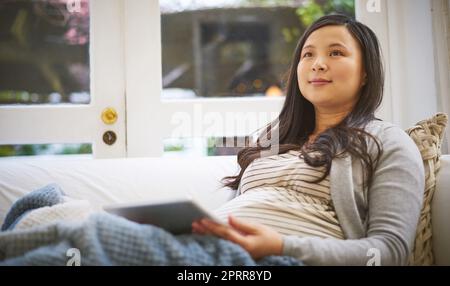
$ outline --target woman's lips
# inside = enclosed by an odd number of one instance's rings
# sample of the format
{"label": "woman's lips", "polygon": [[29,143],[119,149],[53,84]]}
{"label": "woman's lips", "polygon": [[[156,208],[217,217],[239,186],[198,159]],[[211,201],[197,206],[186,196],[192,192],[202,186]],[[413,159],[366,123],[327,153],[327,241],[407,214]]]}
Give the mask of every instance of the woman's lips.
{"label": "woman's lips", "polygon": [[311,80],[313,81],[309,81],[309,83],[315,86],[322,86],[330,83],[333,81],[323,80]]}

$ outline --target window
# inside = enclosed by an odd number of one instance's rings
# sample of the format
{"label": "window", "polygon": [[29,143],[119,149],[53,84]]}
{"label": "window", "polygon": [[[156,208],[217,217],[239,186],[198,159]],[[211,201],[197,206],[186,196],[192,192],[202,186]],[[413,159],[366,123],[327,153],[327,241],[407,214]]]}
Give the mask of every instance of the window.
{"label": "window", "polygon": [[[0,6],[0,75],[0,104],[4,105],[37,104],[86,104],[90,103],[89,52],[89,6],[87,0],[77,2],[55,1],[38,1],[19,0],[3,2]],[[38,145],[0,145],[0,156],[40,155],[45,154],[77,154],[92,153],[90,144],[73,144],[68,146],[45,144]]]}
{"label": "window", "polygon": [[23,145],[4,145],[0,146],[0,157],[19,156],[33,156],[40,155],[38,156],[47,155],[61,155],[84,154],[92,154],[92,144],[25,144]]}
{"label": "window", "polygon": [[77,2],[58,1],[50,0],[42,1],[18,0],[16,1],[6,1],[0,4],[0,75],[0,104],[56,104],[67,103],[86,104],[90,102],[89,54],[89,6],[87,0],[81,0]]}
{"label": "window", "polygon": [[[118,0],[100,1],[78,0],[12,0],[0,2],[0,156],[79,153],[84,154],[94,153],[95,157],[126,157],[125,106],[125,91],[123,37],[123,2]],[[117,117],[114,122],[102,120],[102,112],[113,109]]]}
{"label": "window", "polygon": [[[420,54],[433,55],[430,1],[417,2],[377,0],[153,0],[126,1],[121,0],[11,0],[0,2],[0,144],[7,154],[24,154],[32,145],[37,150],[59,148],[41,146],[48,144],[78,145],[82,153],[91,150],[95,158],[158,156],[181,149],[184,140],[193,140],[201,149],[193,153],[207,155],[225,155],[228,151],[211,149],[211,142],[246,135],[276,118],[283,103],[283,76],[287,70],[294,46],[306,26],[322,15],[335,11],[352,15],[373,29],[379,37],[384,53],[386,72],[385,98],[378,117],[406,127],[436,111],[438,102],[431,96],[436,89],[435,63],[427,57],[416,57]],[[102,112],[111,109],[115,110],[116,121],[110,124],[102,120]],[[257,117],[256,125],[248,124],[241,117],[248,118]],[[429,100],[423,101],[423,94],[430,94]],[[235,153],[239,148],[231,148],[229,153]],[[441,0],[436,2],[448,4],[448,0]],[[182,124],[185,132],[178,132]],[[439,65],[445,71],[446,65]]]}
{"label": "window", "polygon": [[300,1],[296,0],[266,1],[243,0],[239,1],[178,1],[160,0],[161,18],[162,64],[162,99],[177,99],[206,97],[283,96],[282,84],[298,39],[307,25],[323,14],[336,11],[354,15],[354,1]]}
{"label": "window", "polygon": [[[354,16],[355,12],[354,1],[316,1],[312,0],[300,1],[296,0],[260,1],[248,0],[226,1],[178,1],[160,0],[161,22],[162,88],[161,98],[166,109],[166,117],[169,122],[179,122],[178,126],[174,124],[164,127],[164,153],[171,156],[198,155],[210,156],[223,155],[234,155],[240,150],[239,146],[222,146],[215,144],[234,136],[242,136],[251,132],[269,122],[277,116],[284,98],[283,85],[298,39],[308,25],[321,16],[334,11]],[[166,130],[176,130],[181,123],[176,118],[183,113],[185,120],[193,121],[191,131],[183,133],[181,138],[177,132],[170,132]],[[219,120],[218,129],[210,135],[197,130],[207,128],[210,123],[206,118],[212,114]],[[238,120],[242,114],[249,117],[266,118],[258,121],[257,126],[249,126]],[[222,121],[234,118],[234,123],[227,125]]]}

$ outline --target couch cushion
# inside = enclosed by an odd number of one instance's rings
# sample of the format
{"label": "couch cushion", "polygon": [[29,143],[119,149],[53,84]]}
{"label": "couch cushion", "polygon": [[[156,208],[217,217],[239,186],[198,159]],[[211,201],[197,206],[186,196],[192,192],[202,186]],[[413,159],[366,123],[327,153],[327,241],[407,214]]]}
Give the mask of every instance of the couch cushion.
{"label": "couch cushion", "polygon": [[441,146],[444,132],[448,119],[445,113],[439,113],[428,119],[420,121],[414,126],[406,130],[406,131],[417,145],[423,160],[425,172],[425,186],[424,199],[417,230],[413,251],[409,261],[410,265],[430,265],[434,264],[432,244],[431,202],[436,188],[436,176],[440,168],[440,164]]}

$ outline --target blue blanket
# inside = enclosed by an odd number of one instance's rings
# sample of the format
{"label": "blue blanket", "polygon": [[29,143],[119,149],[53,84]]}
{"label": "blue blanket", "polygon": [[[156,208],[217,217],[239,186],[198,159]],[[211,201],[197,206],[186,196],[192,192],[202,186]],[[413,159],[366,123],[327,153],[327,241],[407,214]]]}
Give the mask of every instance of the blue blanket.
{"label": "blue blanket", "polygon": [[61,203],[63,193],[57,185],[51,185],[26,195],[14,204],[8,214],[2,229],[7,231],[0,232],[0,265],[74,265],[129,265],[247,265],[303,265],[299,260],[286,256],[269,256],[256,261],[240,246],[225,240],[211,236],[193,235],[181,235],[175,236],[155,226],[138,224],[107,213],[97,213],[78,223],[70,223],[58,222],[25,230],[14,230],[14,225],[28,212],[40,207]]}

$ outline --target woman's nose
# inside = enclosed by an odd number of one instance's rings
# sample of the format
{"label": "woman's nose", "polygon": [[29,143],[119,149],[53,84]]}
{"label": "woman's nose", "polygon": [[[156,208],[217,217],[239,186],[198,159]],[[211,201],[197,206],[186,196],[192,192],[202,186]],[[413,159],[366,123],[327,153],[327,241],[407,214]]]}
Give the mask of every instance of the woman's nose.
{"label": "woman's nose", "polygon": [[318,58],[317,58],[315,62],[313,63],[312,68],[313,71],[324,71],[328,69],[326,68],[328,68],[326,64],[322,59]]}

